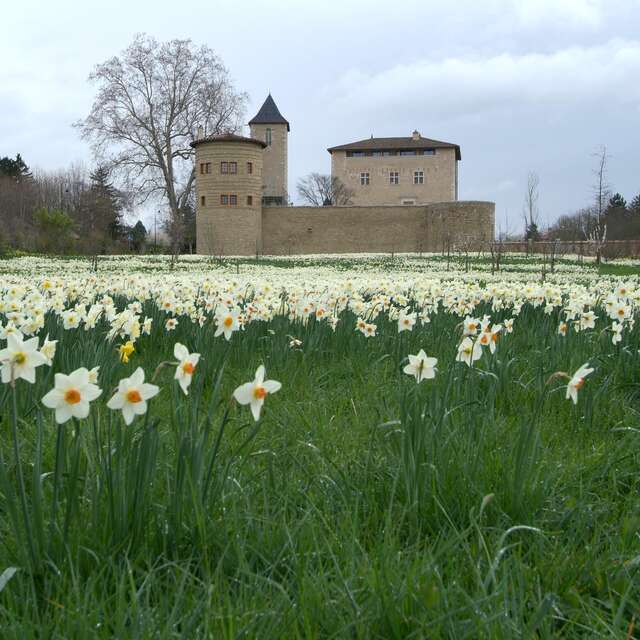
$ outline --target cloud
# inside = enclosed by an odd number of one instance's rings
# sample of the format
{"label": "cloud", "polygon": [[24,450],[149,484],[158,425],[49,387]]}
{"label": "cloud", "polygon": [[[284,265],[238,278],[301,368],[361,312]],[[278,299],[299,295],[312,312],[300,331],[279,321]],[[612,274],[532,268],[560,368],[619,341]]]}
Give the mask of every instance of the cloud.
{"label": "cloud", "polygon": [[524,27],[537,27],[552,23],[563,23],[568,26],[597,27],[602,23],[604,3],[600,0],[520,0],[512,5],[512,9],[519,24]]}
{"label": "cloud", "polygon": [[423,59],[385,69],[377,73],[366,73],[359,70],[348,71],[339,80],[335,88],[326,90],[332,99],[331,109],[337,112],[371,111],[373,105],[378,118],[385,113],[407,114],[418,108],[423,113],[433,116],[446,117],[477,114],[482,111],[511,108],[524,103],[538,110],[549,107],[557,108],[587,101],[596,106],[606,99],[608,105],[615,103],[633,104],[640,101],[640,86],[636,83],[640,73],[640,41],[612,40],[605,44],[591,47],[570,47],[547,53],[528,53],[520,55],[508,53],[482,57],[478,56],[452,57],[439,60]]}

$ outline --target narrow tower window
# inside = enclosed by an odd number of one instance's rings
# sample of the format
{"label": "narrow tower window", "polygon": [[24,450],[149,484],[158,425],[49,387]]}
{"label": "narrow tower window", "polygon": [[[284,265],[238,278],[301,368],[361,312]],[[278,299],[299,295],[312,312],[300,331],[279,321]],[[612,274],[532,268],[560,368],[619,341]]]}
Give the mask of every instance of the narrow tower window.
{"label": "narrow tower window", "polygon": [[234,161],[230,162],[229,163],[229,173],[232,174],[237,174],[237,162],[232,162]]}
{"label": "narrow tower window", "polygon": [[253,163],[251,162],[247,162],[247,172],[248,174],[252,174],[253,172]]}
{"label": "narrow tower window", "polygon": [[267,146],[271,146],[272,142],[272,131],[271,127],[266,129],[265,140]]}
{"label": "narrow tower window", "polygon": [[253,204],[253,199],[251,195],[248,195],[247,198],[247,206],[252,206]]}
{"label": "narrow tower window", "polygon": [[206,206],[206,197],[203,195],[200,200],[201,204],[202,207]]}
{"label": "narrow tower window", "polygon": [[228,162],[222,161],[220,164],[220,169],[222,174],[227,174],[228,172]]}

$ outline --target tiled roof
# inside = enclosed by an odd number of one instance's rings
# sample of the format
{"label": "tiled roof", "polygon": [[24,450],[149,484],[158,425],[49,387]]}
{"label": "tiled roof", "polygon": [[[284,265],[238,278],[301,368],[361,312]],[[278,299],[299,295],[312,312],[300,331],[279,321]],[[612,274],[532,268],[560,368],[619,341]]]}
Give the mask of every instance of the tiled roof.
{"label": "tiled roof", "polygon": [[220,142],[232,142],[251,143],[256,144],[264,148],[267,146],[265,142],[254,138],[245,137],[230,133],[225,134],[219,134],[196,139],[192,141],[190,146],[193,147],[203,143]]}
{"label": "tiled roof", "polygon": [[455,150],[457,160],[461,160],[461,154],[459,145],[427,138],[421,136],[416,139],[412,137],[406,137],[370,138],[342,145],[332,147],[328,149],[329,153],[336,151],[369,151],[398,150],[413,150],[439,148],[451,148]]}
{"label": "tiled roof", "polygon": [[251,119],[248,124],[286,124],[287,127],[287,131],[290,131],[290,126],[288,121],[281,114],[270,93],[255,117]]}

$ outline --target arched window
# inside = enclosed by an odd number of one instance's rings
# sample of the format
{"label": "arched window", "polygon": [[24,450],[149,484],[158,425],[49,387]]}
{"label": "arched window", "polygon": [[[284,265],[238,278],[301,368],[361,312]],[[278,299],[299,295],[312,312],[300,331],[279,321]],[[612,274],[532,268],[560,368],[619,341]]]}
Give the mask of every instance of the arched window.
{"label": "arched window", "polygon": [[271,146],[272,142],[272,130],[271,128],[267,128],[266,131],[266,135],[265,140],[267,145],[270,146]]}

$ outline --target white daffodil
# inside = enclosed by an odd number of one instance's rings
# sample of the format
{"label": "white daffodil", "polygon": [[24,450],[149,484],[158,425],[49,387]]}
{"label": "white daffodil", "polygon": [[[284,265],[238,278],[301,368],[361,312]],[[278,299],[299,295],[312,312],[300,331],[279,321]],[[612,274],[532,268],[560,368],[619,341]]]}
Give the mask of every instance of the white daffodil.
{"label": "white daffodil", "polygon": [[578,369],[568,383],[566,393],[566,399],[571,399],[576,405],[578,397],[578,392],[584,384],[585,378],[595,370],[588,367],[589,363],[587,362]]}
{"label": "white daffodil", "polygon": [[398,333],[407,330],[412,331],[416,321],[417,314],[408,312],[408,309],[404,309],[400,311],[398,319]]}
{"label": "white daffodil", "polygon": [[168,331],[174,331],[178,324],[178,320],[175,318],[170,318],[166,320],[165,325],[165,330]]}
{"label": "white daffodil", "polygon": [[467,316],[465,319],[463,325],[463,331],[465,336],[471,336],[475,335],[480,328],[482,322],[478,319]]}
{"label": "white daffodil", "polygon": [[111,399],[107,403],[108,408],[115,410],[121,410],[123,415],[124,420],[127,425],[130,425],[136,415],[143,415],[147,410],[147,401],[155,396],[159,393],[159,387],[155,385],[144,382],[145,375],[142,368],[138,367],[134,373],[128,378],[120,379],[118,389]]}
{"label": "white daffodil", "polygon": [[465,362],[468,366],[472,366],[472,363],[478,360],[482,357],[482,346],[478,340],[474,341],[470,337],[465,337],[458,348],[458,352],[456,357],[456,361]]}
{"label": "white daffodil", "polygon": [[174,378],[179,384],[185,395],[188,395],[188,388],[191,383],[193,374],[200,358],[200,354],[196,353],[190,353],[186,347],[180,343],[176,343],[174,347],[174,356],[178,361]]}
{"label": "white daffodil", "polygon": [[21,378],[31,383],[35,383],[35,369],[47,362],[46,357],[38,351],[39,338],[35,337],[28,340],[24,341],[21,334],[15,334],[11,333],[7,335],[7,345],[5,349],[0,350],[0,369],[1,379],[3,383],[8,383],[14,380]]}
{"label": "white daffodil", "polygon": [[235,389],[233,395],[237,402],[242,405],[249,404],[255,421],[259,420],[262,407],[265,398],[268,394],[277,392],[282,386],[280,382],[273,380],[264,380],[265,372],[265,367],[261,364],[257,370],[253,381],[241,385]]}
{"label": "white daffodil", "polygon": [[47,335],[40,349],[40,353],[46,358],[46,365],[51,366],[54,357],[56,352],[57,340],[50,341],[48,335]]}
{"label": "white daffodil", "polygon": [[9,335],[17,335],[22,336],[22,332],[17,328],[13,322],[7,322],[6,326],[3,327],[1,322],[0,325],[0,339],[7,340]]}
{"label": "white daffodil", "polygon": [[67,375],[59,373],[55,373],[55,387],[42,398],[42,403],[47,407],[55,410],[55,420],[59,425],[73,417],[80,419],[86,418],[90,411],[90,402],[101,396],[102,390],[96,385],[91,383],[89,371],[83,367]]}
{"label": "white daffodil", "polygon": [[428,357],[422,348],[417,355],[408,355],[409,363],[403,369],[404,373],[415,377],[418,384],[423,380],[428,379],[434,379],[436,371],[435,368],[437,364],[437,359],[433,357]]}
{"label": "white daffodil", "polygon": [[217,314],[215,318],[217,328],[214,337],[217,337],[223,334],[226,340],[230,340],[232,333],[240,329],[239,316],[239,311],[235,309],[230,310],[225,308],[225,309]]}
{"label": "white daffodil", "polygon": [[612,342],[614,345],[620,343],[622,340],[622,333],[624,326],[622,323],[614,321],[612,324],[611,329],[613,334],[612,337]]}
{"label": "white daffodil", "polygon": [[375,337],[376,333],[377,326],[375,324],[371,323],[367,323],[364,328],[365,329],[361,332],[368,338],[369,337]]}
{"label": "white daffodil", "polygon": [[100,366],[96,366],[89,370],[89,382],[93,384],[97,384],[98,382],[99,372]]}

